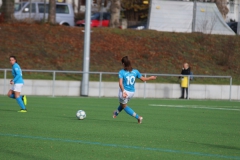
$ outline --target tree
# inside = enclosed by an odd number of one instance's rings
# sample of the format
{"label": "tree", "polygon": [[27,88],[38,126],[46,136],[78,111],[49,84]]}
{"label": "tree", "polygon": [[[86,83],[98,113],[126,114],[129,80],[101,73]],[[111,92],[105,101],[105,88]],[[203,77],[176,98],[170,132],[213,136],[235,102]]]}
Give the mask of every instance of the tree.
{"label": "tree", "polygon": [[149,2],[150,4],[149,0],[122,0],[122,1],[121,5],[124,10],[124,14],[127,19],[131,21],[137,21],[145,19],[148,17],[149,7]]}
{"label": "tree", "polygon": [[122,4],[121,4],[124,9],[129,10],[133,9],[133,10],[137,12],[138,11],[144,10],[149,8],[149,0],[122,0]]}
{"label": "tree", "polygon": [[56,23],[56,0],[49,0],[49,8],[48,21],[49,23],[54,24]]}
{"label": "tree", "polygon": [[103,7],[107,7],[107,5],[110,1],[111,3],[111,0],[96,0],[96,3],[98,7],[98,11],[101,12],[103,11]]}
{"label": "tree", "polygon": [[[228,14],[229,10],[227,6],[228,3],[227,0],[212,0],[210,1],[216,3],[217,6],[219,10],[222,15],[223,18],[226,19],[226,15]],[[201,2],[208,2],[208,0],[198,0]]]}
{"label": "tree", "polygon": [[81,0],[78,0],[77,11],[77,13],[80,13],[81,7]]}
{"label": "tree", "polygon": [[5,23],[6,22],[11,22],[14,18],[13,13],[14,15],[14,0],[2,0],[1,14],[3,15]]}
{"label": "tree", "polygon": [[110,27],[115,28],[119,27],[120,25],[120,16],[121,4],[121,0],[111,0],[110,12],[111,14]]}
{"label": "tree", "polygon": [[226,15],[228,14],[229,10],[227,7],[227,0],[214,0],[218,8],[224,19],[226,19]]}

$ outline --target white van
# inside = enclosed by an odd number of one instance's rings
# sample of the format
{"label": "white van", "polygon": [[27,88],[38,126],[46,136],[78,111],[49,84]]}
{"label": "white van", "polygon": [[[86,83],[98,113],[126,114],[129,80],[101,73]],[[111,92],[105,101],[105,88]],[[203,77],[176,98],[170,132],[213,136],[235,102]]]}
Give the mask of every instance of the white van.
{"label": "white van", "polygon": [[[43,20],[45,15],[45,19],[49,18],[48,17],[49,8],[49,4],[48,3],[44,4],[43,2],[32,2],[30,6],[30,2],[22,2],[20,3],[15,3],[14,12],[14,16],[17,20],[32,19],[39,21]],[[56,23],[59,23],[60,25],[73,26],[74,26],[74,14],[73,10],[72,5],[65,3],[56,3]],[[31,13],[30,11],[31,8]]]}

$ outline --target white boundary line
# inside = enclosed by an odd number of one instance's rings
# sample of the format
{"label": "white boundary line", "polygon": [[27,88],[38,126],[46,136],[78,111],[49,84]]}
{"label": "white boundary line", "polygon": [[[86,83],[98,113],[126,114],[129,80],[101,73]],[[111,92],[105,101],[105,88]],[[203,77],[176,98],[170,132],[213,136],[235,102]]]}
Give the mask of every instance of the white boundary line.
{"label": "white boundary line", "polygon": [[164,107],[179,108],[186,108],[201,109],[215,110],[219,110],[234,111],[240,111],[240,109],[230,108],[221,108],[215,107],[217,108],[204,106],[192,105],[167,105],[153,104],[149,104],[149,106],[155,106]]}

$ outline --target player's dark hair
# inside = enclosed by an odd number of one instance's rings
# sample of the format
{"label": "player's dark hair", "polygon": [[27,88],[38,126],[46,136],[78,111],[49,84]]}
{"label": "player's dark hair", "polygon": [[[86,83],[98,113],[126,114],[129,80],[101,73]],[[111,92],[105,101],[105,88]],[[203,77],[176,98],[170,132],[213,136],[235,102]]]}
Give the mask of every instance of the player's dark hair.
{"label": "player's dark hair", "polygon": [[126,57],[123,57],[121,61],[122,63],[123,65],[124,63],[124,70],[129,71],[131,72],[132,70],[131,62],[129,61],[128,56],[124,56]]}
{"label": "player's dark hair", "polygon": [[16,56],[10,56],[9,59],[12,58],[14,58],[16,61],[17,64],[17,60]]}

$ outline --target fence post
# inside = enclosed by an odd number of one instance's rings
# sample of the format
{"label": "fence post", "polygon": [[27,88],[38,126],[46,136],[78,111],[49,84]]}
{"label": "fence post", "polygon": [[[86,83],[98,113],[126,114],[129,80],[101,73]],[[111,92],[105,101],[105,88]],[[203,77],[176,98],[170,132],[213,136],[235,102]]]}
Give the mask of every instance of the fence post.
{"label": "fence post", "polygon": [[87,0],[86,3],[85,8],[86,6],[85,16],[85,20],[84,43],[85,41],[84,46],[83,65],[83,72],[84,72],[82,77],[81,86],[81,92],[80,90],[81,96],[89,96],[89,74],[90,58],[90,54],[91,36],[90,31],[91,33],[91,8],[92,0]]}
{"label": "fence post", "polygon": [[31,18],[32,9],[32,0],[29,0],[29,20],[32,21],[32,18],[31,20],[32,17]]}
{"label": "fence post", "polygon": [[99,77],[99,99],[101,96],[101,90],[102,76],[102,72],[100,72]]}
{"label": "fence post", "polygon": [[194,0],[193,11],[193,15],[192,28],[192,32],[196,32],[196,28],[195,30],[196,26],[196,18],[197,6],[197,2],[198,1]]}
{"label": "fence post", "polygon": [[43,20],[44,24],[46,21],[46,0],[44,0],[44,7]]}
{"label": "fence post", "polygon": [[238,4],[238,23],[237,27],[238,25],[237,30],[237,35],[240,35],[240,4]]}
{"label": "fence post", "polygon": [[188,86],[187,91],[188,89],[187,99],[189,100],[190,87],[190,76],[188,74],[188,84],[187,88]]}
{"label": "fence post", "polygon": [[6,83],[7,73],[7,69],[5,69],[4,72],[4,82],[3,95],[6,95],[5,90],[6,92]]}
{"label": "fence post", "polygon": [[[146,97],[146,80],[144,83],[144,100]],[[147,75],[145,73],[144,77],[145,75],[145,79]]]}
{"label": "fence post", "polygon": [[55,97],[55,93],[54,95],[55,91],[55,85],[56,73],[57,72],[53,71],[53,77],[52,90],[52,97]]}
{"label": "fence post", "polygon": [[232,85],[232,76],[230,79],[230,90],[229,97],[229,101],[231,101],[231,97]]}

